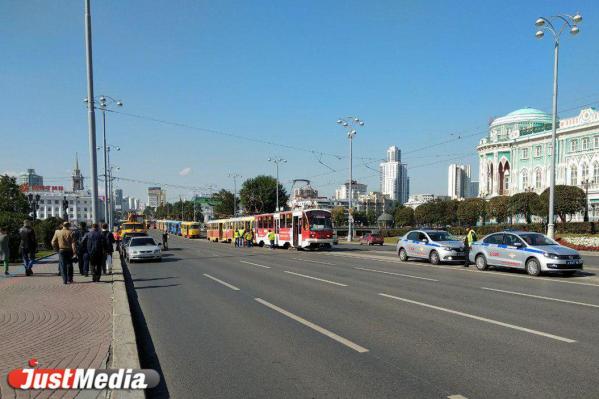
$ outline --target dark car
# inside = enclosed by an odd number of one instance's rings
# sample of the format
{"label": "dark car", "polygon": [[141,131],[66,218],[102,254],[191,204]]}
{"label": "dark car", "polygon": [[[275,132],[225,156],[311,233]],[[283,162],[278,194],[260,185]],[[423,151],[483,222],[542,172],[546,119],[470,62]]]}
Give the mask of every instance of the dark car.
{"label": "dark car", "polygon": [[370,234],[365,234],[361,237],[360,241],[360,245],[366,244],[369,245],[381,245],[381,247],[384,243],[384,239],[383,236],[379,233],[368,233]]}

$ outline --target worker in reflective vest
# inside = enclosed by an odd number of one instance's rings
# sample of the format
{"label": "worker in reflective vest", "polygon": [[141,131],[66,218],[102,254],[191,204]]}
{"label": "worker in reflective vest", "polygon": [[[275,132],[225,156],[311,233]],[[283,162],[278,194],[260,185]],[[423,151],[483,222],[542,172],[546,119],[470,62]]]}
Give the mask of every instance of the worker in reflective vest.
{"label": "worker in reflective vest", "polygon": [[275,248],[275,241],[276,237],[275,233],[271,230],[269,229],[267,236],[268,239],[270,243],[270,248],[273,249]]}
{"label": "worker in reflective vest", "polygon": [[245,230],[242,226],[239,230],[239,246],[241,247],[245,246]]}
{"label": "worker in reflective vest", "polygon": [[233,233],[234,239],[234,243],[235,247],[239,247],[239,232],[236,228]]}

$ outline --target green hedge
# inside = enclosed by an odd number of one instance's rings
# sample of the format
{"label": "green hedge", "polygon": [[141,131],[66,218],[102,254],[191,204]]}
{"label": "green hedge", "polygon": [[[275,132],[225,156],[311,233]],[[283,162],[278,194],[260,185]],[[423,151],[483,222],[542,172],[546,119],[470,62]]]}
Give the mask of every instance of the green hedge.
{"label": "green hedge", "polygon": [[[546,233],[546,225],[539,223],[532,223],[528,224],[489,224],[482,226],[477,226],[474,228],[479,237],[499,231],[510,230],[515,230],[530,231],[542,233]],[[568,234],[595,234],[599,232],[599,226],[594,222],[569,222],[565,224],[557,223],[556,228],[557,233]],[[404,228],[380,230],[383,236],[390,237],[402,236],[409,231],[421,227],[408,227]],[[466,228],[461,226],[451,226],[450,228],[441,228],[448,231],[454,235],[462,236],[466,234]]]}

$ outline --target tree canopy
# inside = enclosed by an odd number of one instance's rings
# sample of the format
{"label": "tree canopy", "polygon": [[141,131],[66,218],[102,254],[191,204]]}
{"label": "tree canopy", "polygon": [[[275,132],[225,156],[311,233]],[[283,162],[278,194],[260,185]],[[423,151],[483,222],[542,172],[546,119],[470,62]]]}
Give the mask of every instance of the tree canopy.
{"label": "tree canopy", "polygon": [[169,219],[187,221],[203,221],[203,216],[201,210],[201,206],[198,204],[195,205],[195,220],[194,217],[194,201],[186,201],[180,200],[174,203],[169,203],[163,204],[157,207],[155,213],[155,217],[158,219]]}
{"label": "tree canopy", "polygon": [[212,197],[212,201],[214,202],[214,206],[213,210],[216,218],[225,218],[233,216],[234,212],[234,199],[238,206],[239,203],[239,198],[235,198],[233,193],[225,189],[221,189],[220,191],[213,194]]}
{"label": "tree canopy", "polygon": [[484,224],[487,214],[487,204],[485,200],[480,198],[467,198],[460,202],[459,203],[457,209],[457,216],[460,224],[465,225],[475,226],[480,219]]}
{"label": "tree canopy", "polygon": [[[270,176],[262,175],[248,179],[243,183],[240,192],[240,201],[244,208],[246,213],[251,214],[274,212],[276,207],[276,202],[277,184],[276,179]],[[279,206],[285,209],[288,198],[287,192],[279,182],[278,186],[279,198]]]}
{"label": "tree canopy", "polygon": [[20,191],[20,189],[16,182],[16,178],[4,175],[0,177],[0,212],[10,212],[20,214],[28,214],[31,210],[26,195]]}
{"label": "tree canopy", "polygon": [[[585,192],[580,188],[575,186],[557,185],[555,187],[554,209],[555,213],[559,218],[562,223],[566,223],[568,215],[569,217],[579,212],[584,212],[586,204],[586,197]],[[540,216],[548,216],[549,191],[549,187],[541,194],[538,208]]]}
{"label": "tree canopy", "polygon": [[531,223],[531,217],[539,207],[539,196],[534,192],[523,192],[512,195],[509,199],[508,204],[509,214],[514,215],[524,215],[527,223]]}
{"label": "tree canopy", "polygon": [[497,196],[490,199],[487,206],[488,217],[495,218],[497,223],[504,223],[509,215],[509,196]]}
{"label": "tree canopy", "polygon": [[397,208],[395,212],[394,217],[396,225],[400,227],[411,226],[414,224],[414,210],[410,207],[404,207],[400,208]]}

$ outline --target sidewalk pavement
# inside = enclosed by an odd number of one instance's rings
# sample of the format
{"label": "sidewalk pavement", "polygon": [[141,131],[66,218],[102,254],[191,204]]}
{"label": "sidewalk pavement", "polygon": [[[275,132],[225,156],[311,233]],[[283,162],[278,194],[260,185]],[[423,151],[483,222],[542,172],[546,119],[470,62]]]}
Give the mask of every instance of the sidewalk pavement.
{"label": "sidewalk pavement", "polygon": [[117,319],[116,326],[122,326],[122,308],[127,316],[128,328],[124,328],[128,342],[135,342],[120,262],[116,254],[114,275],[102,276],[101,282],[93,283],[90,277],[81,276],[75,263],[74,284],[64,285],[61,277],[57,275],[57,255],[52,256],[36,263],[33,268],[34,275],[26,278],[22,265],[10,267],[10,277],[0,276],[0,398],[103,398],[111,396],[109,392],[65,390],[47,391],[26,391],[14,390],[8,386],[6,376],[10,370],[27,366],[27,361],[32,358],[38,359],[40,368],[98,368],[102,369],[121,367],[139,368],[138,352],[130,353],[116,364],[112,360],[115,345],[113,323]]}

